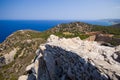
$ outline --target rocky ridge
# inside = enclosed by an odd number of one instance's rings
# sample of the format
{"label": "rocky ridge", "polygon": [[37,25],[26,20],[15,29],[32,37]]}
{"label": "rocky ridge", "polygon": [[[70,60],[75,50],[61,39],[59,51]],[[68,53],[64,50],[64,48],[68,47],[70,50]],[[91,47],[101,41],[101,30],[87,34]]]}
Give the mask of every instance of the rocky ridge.
{"label": "rocky ridge", "polygon": [[101,46],[101,45],[96,42],[92,41],[83,41],[79,38],[70,38],[68,39],[64,38],[60,38],[56,36],[52,35],[50,37],[45,44],[40,45],[40,47],[36,52],[36,57],[31,64],[32,65],[27,66],[26,69],[27,75],[24,75],[20,76],[18,80],[58,80],[119,80],[120,78],[120,67],[119,69],[120,63],[120,46],[114,47]]}

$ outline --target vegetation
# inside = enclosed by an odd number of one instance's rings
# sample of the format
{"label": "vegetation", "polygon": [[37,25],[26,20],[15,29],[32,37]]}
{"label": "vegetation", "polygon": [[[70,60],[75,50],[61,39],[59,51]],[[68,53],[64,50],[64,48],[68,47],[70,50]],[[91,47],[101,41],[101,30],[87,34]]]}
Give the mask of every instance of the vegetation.
{"label": "vegetation", "polygon": [[103,33],[104,34],[112,34],[114,36],[110,37],[110,40],[108,41],[104,41],[107,42],[114,46],[120,45],[120,24],[116,24],[118,25],[108,26],[94,26],[92,29],[92,31],[99,31]]}
{"label": "vegetation", "polygon": [[101,32],[109,34],[113,34],[115,37],[116,38],[120,38],[120,28],[118,27],[106,26],[94,26],[92,29],[92,31],[101,31]]}
{"label": "vegetation", "polygon": [[15,75],[11,75],[10,80],[18,80],[16,76]]}
{"label": "vegetation", "polygon": [[113,40],[109,42],[110,44],[115,46],[119,44],[115,41]]}
{"label": "vegetation", "polygon": [[41,32],[26,30],[28,31],[18,31],[14,33],[12,34],[14,35],[9,36],[5,42],[0,45],[0,49],[1,48],[3,49],[3,53],[8,53],[15,48],[18,48],[17,52],[14,57],[15,60],[12,62],[6,65],[1,67],[0,70],[0,80],[17,80],[18,76],[23,74],[26,71],[24,71],[26,67],[26,66],[30,64],[35,55],[35,52],[38,48],[41,43],[44,43],[49,35],[44,33],[45,32],[41,33]]}
{"label": "vegetation", "polygon": [[120,38],[120,35],[114,35],[113,38]]}
{"label": "vegetation", "polygon": [[79,33],[74,33],[64,34],[64,32],[60,32],[53,34],[60,37],[71,38],[76,37],[80,37],[80,39],[85,39],[89,37],[89,35],[87,35]]}
{"label": "vegetation", "polygon": [[[2,53],[8,53],[15,48],[19,48],[15,56],[14,57],[15,60],[9,64],[4,66],[1,68],[0,69],[0,80],[7,80],[8,77],[9,79],[10,80],[16,80],[18,76],[23,74],[26,67],[31,61],[34,58],[36,49],[38,49],[39,45],[45,42],[46,42],[47,38],[52,34],[56,35],[56,36],[68,38],[79,37],[82,39],[85,39],[89,37],[89,35],[86,35],[85,32],[98,31],[102,32],[103,33],[112,34],[115,36],[112,38],[120,38],[120,28],[118,27],[114,27],[116,28],[109,26],[110,27],[102,26],[98,26],[81,23],[77,22],[78,23],[62,24],[49,30],[42,32],[33,31],[29,30],[23,31],[18,31],[14,33],[5,40],[5,42],[0,45],[0,48],[2,48],[4,52]],[[114,40],[110,42],[112,45],[116,45],[118,43]],[[19,58],[17,57],[22,53],[23,53]],[[17,70],[15,71],[15,68],[17,68]],[[28,41],[29,39],[30,41],[30,42]],[[18,72],[16,72],[17,71],[18,69]],[[1,54],[0,56],[2,56]]]}
{"label": "vegetation", "polygon": [[2,73],[0,71],[0,80],[4,80],[4,77]]}

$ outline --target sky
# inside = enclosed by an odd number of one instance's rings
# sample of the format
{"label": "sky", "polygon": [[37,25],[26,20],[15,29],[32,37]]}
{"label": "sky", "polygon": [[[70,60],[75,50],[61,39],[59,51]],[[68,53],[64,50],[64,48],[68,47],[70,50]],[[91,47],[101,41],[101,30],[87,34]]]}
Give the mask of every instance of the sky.
{"label": "sky", "polygon": [[105,19],[120,19],[120,0],[0,0],[0,20],[70,20],[68,19],[73,20],[88,20]]}

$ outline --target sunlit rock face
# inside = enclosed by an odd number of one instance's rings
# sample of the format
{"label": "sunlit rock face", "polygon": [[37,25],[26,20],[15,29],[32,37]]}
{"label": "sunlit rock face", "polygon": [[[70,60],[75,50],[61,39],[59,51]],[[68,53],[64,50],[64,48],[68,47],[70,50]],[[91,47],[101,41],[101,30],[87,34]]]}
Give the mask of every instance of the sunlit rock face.
{"label": "sunlit rock face", "polygon": [[16,55],[18,48],[14,48],[14,49],[10,51],[10,52],[6,54],[1,57],[0,58],[0,67],[13,61],[14,61],[14,56]]}
{"label": "sunlit rock face", "polygon": [[33,63],[26,68],[27,75],[20,76],[19,79],[20,80],[25,77],[26,79],[23,80],[119,80],[120,78],[120,46],[114,47],[101,46],[101,45],[96,42],[84,41],[77,37],[78,38],[68,38],[70,39],[60,38],[56,36],[52,35],[51,35],[47,42],[44,44],[40,45],[40,47],[36,52],[36,56],[34,60],[33,59]]}

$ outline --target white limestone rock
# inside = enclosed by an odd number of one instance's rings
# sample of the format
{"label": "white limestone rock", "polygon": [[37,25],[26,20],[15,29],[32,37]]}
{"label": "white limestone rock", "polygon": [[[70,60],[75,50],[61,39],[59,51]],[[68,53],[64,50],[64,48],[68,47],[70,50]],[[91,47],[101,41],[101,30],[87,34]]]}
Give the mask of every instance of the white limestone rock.
{"label": "white limestone rock", "polygon": [[28,71],[32,69],[33,67],[34,69],[34,63],[31,64],[26,67],[26,71]]}
{"label": "white limestone rock", "polygon": [[4,55],[5,59],[5,63],[7,64],[13,61],[14,59],[14,57],[18,49],[19,48],[15,48],[7,54]]}
{"label": "white limestone rock", "polygon": [[28,76],[27,75],[23,75],[19,77],[18,80],[27,80],[28,78]]}
{"label": "white limestone rock", "polygon": [[60,38],[54,35],[50,35],[50,36],[47,41],[50,42],[54,40],[58,40]]}
{"label": "white limestone rock", "polygon": [[47,43],[40,45],[40,50],[39,48],[36,52],[37,54],[37,58],[35,58],[34,62],[34,66],[30,65],[27,69],[29,71],[32,66],[36,72],[32,71],[32,74],[34,74],[37,80],[68,80],[66,79],[75,80],[89,80],[87,79],[94,80],[109,80],[107,79],[115,80],[119,80],[120,78],[120,65],[119,61],[117,61],[119,57],[119,50],[120,52],[119,46],[117,47],[112,47],[102,46],[96,42],[90,41],[83,41],[79,38],[67,38],[69,39],[62,38],[56,37],[58,36],[51,35],[48,39]]}

